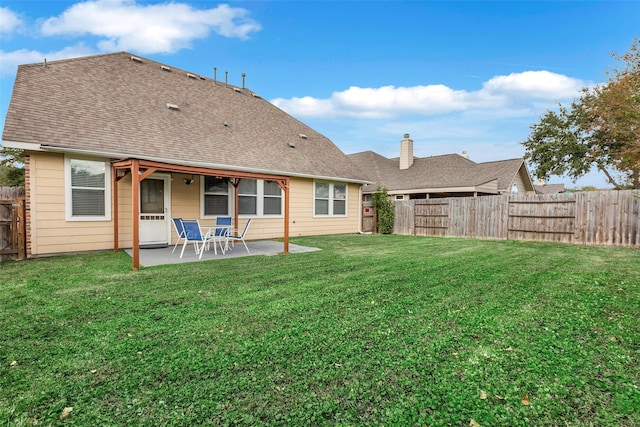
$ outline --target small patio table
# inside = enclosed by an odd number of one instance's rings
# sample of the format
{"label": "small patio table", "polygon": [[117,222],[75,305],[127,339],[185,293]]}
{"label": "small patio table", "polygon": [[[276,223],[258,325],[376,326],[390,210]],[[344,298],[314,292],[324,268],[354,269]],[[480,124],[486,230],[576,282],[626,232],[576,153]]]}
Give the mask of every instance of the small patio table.
{"label": "small patio table", "polygon": [[[212,238],[214,249],[214,254],[217,255],[216,242],[219,242],[223,255],[227,251],[229,247],[228,242],[228,237],[230,233],[233,229],[233,225],[208,225],[202,224],[201,227],[203,230],[207,230],[205,234]],[[224,240],[224,247],[223,244],[223,238]]]}

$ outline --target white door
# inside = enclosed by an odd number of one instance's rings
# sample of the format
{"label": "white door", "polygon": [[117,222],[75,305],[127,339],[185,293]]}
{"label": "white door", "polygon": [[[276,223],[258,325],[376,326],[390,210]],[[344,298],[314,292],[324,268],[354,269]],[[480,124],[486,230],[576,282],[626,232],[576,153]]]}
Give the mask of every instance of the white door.
{"label": "white door", "polygon": [[170,175],[154,174],[140,182],[140,222],[139,230],[140,246],[146,245],[147,246],[166,245],[170,244],[171,231],[170,204]]}

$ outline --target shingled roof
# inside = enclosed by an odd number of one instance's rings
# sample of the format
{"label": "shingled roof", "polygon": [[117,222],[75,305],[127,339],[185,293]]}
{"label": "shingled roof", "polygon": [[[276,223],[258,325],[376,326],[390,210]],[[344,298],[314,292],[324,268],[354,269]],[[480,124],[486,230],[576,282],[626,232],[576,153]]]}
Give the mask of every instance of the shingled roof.
{"label": "shingled roof", "polygon": [[467,158],[457,154],[449,154],[422,158],[414,157],[412,166],[407,169],[400,169],[400,160],[396,158],[387,158],[372,151],[367,151],[348,155],[365,173],[374,184],[364,185],[363,192],[375,192],[378,185],[382,185],[392,192],[396,192],[427,189],[435,191],[439,189],[452,189],[456,188],[465,189],[480,187],[489,183],[498,191],[509,191],[509,186],[524,163],[523,158],[481,163],[477,163]]}
{"label": "shingled roof", "polygon": [[360,182],[366,181],[358,167],[327,138],[246,88],[231,85],[123,52],[19,66],[4,128],[3,141],[6,146],[21,146],[25,144],[39,144],[43,149],[72,150],[105,155],[114,159],[123,158],[149,159],[187,165],[196,164],[225,169],[270,173],[282,175],[315,177]]}

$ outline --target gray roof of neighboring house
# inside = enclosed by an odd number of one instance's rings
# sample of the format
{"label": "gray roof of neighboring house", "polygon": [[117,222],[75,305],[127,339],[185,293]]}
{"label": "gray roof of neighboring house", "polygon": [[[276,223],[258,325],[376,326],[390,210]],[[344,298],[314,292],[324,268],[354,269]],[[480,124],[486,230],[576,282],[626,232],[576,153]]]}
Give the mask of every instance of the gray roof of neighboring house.
{"label": "gray roof of neighboring house", "polygon": [[366,181],[358,167],[327,138],[249,90],[197,75],[124,52],[19,66],[3,132],[3,140],[8,147],[15,143],[33,143],[48,147],[109,154],[113,158],[139,158],[170,159],[177,164],[194,162],[283,175],[334,178],[358,182]]}
{"label": "gray roof of neighboring house", "polygon": [[457,154],[451,154],[420,158],[415,156],[413,165],[407,169],[400,170],[398,158],[390,159],[371,151],[366,151],[349,155],[349,156],[375,184],[366,185],[363,190],[367,192],[376,190],[377,185],[383,185],[390,191],[397,191],[417,189],[462,188],[475,187],[497,179],[498,183],[497,187],[499,191],[508,191],[511,184],[524,163],[523,158],[481,163],[476,163],[467,158]]}
{"label": "gray roof of neighboring house", "polygon": [[560,183],[562,184],[553,184],[535,185],[535,189],[538,194],[548,194],[561,193],[565,191],[566,190],[564,184]]}

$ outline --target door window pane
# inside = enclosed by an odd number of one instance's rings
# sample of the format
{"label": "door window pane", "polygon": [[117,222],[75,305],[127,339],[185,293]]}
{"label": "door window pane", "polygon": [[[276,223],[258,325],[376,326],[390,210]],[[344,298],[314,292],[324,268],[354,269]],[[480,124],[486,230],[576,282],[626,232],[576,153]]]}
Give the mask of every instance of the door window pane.
{"label": "door window pane", "polygon": [[156,179],[147,179],[140,182],[140,187],[141,213],[164,213],[164,181]]}

